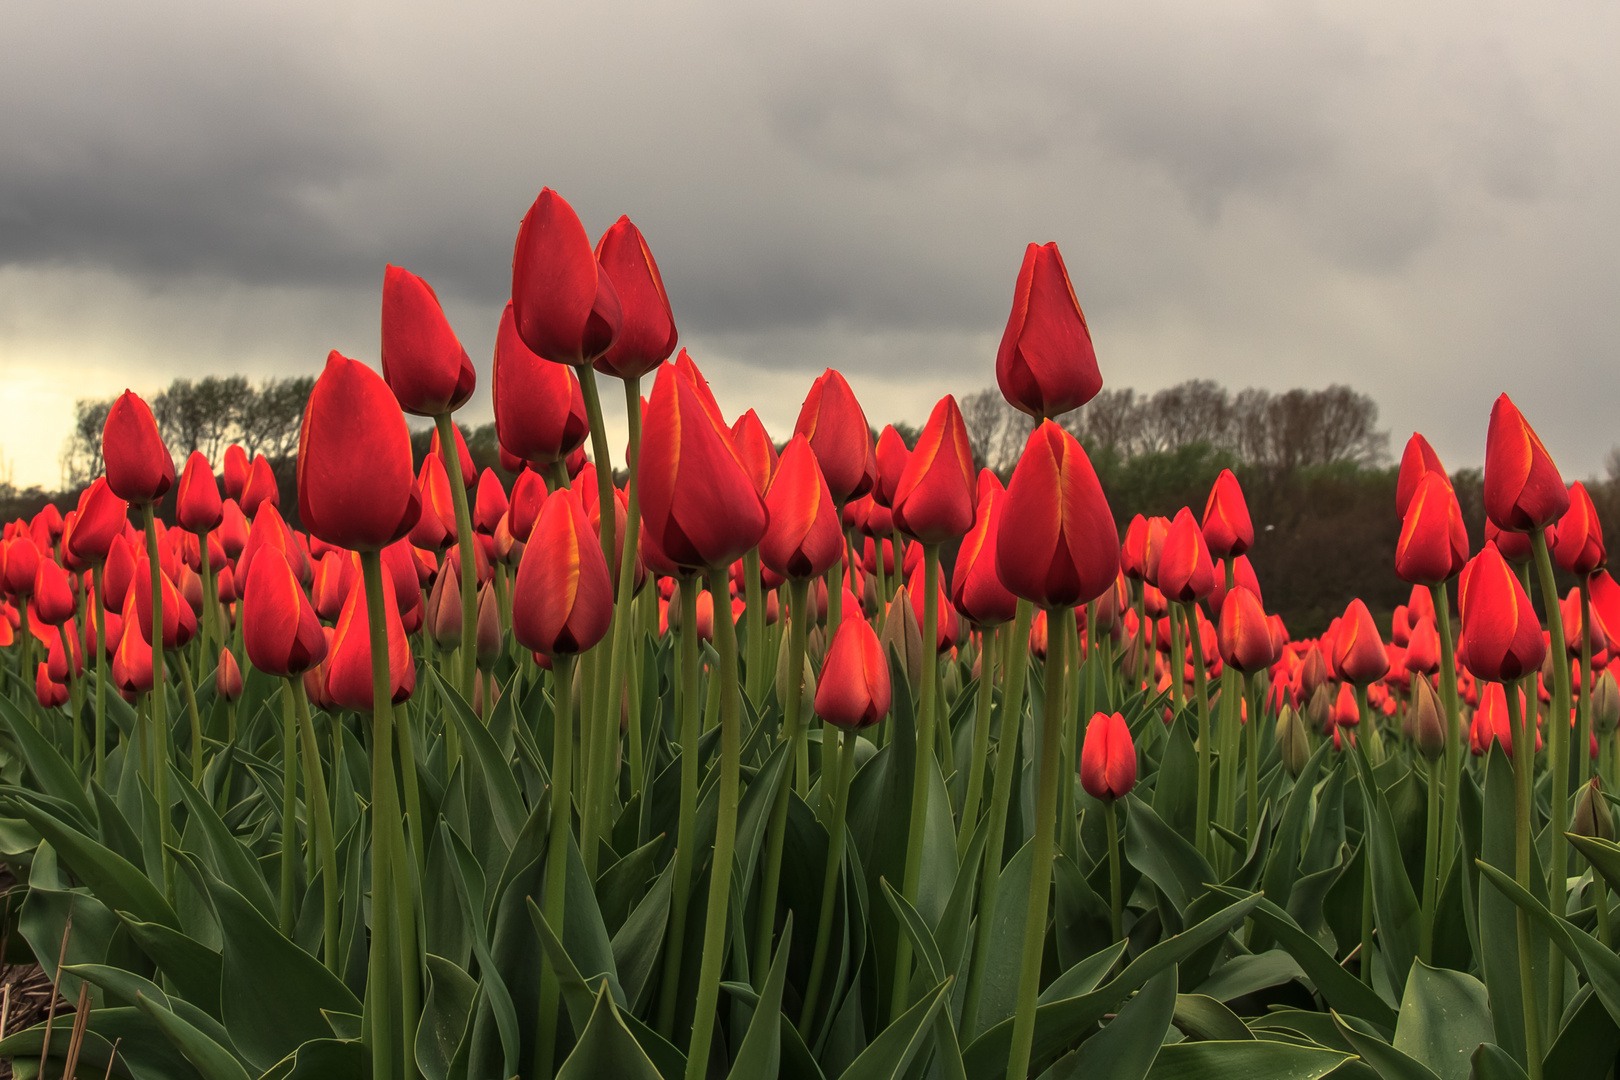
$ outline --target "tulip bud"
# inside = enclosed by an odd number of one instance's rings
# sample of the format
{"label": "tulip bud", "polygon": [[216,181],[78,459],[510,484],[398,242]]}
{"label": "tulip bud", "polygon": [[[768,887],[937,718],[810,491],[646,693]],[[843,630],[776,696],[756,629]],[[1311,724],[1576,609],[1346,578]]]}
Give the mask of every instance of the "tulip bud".
{"label": "tulip bud", "polygon": [[1558,566],[1569,573],[1584,577],[1606,564],[1606,552],[1601,524],[1590,496],[1584,484],[1577,482],[1569,486],[1570,505],[1553,530],[1551,553]]}
{"label": "tulip bud", "polygon": [[228,702],[234,702],[240,698],[244,688],[241,672],[233,654],[227,648],[221,650],[219,661],[215,673],[215,690],[217,695]]}
{"label": "tulip bud", "polygon": [[1183,507],[1172,521],[1166,534],[1157,569],[1157,584],[1168,600],[1179,602],[1199,600],[1210,595],[1214,587],[1214,566],[1202,532],[1189,508]]}
{"label": "tulip bud", "polygon": [[851,388],[839,372],[829,368],[815,380],[798,416],[794,433],[805,437],[816,455],[833,500],[842,503],[865,494],[872,489],[876,476],[875,450],[865,415]]}
{"label": "tulip bud", "polygon": [[1593,730],[1599,734],[1606,735],[1613,732],[1620,723],[1620,686],[1613,671],[1607,669],[1597,676],[1591,700]]}
{"label": "tulip bud", "polygon": [[610,274],[602,269],[576,212],[561,196],[548,188],[542,191],[523,219],[515,245],[511,296],[516,329],[527,347],[539,357],[561,364],[579,365],[592,362],[610,349],[622,326],[623,311]]}
{"label": "tulip bud", "polygon": [[1079,769],[1082,788],[1093,798],[1107,802],[1123,797],[1134,787],[1137,776],[1137,760],[1133,740],[1121,713],[1106,714],[1099,712],[1090,719],[1084,737]]}
{"label": "tulip bud", "polygon": [[1275,730],[1275,735],[1284,765],[1291,776],[1297,779],[1309,758],[1309,740],[1303,723],[1298,712],[1290,706],[1285,704],[1279,714]]}
{"label": "tulip bud", "polygon": [[503,633],[499,606],[493,585],[487,582],[480,590],[477,613],[476,646],[477,667],[481,670],[488,671],[501,655],[503,643]]}
{"label": "tulip bud", "polygon": [[1488,429],[1484,478],[1484,500],[1487,517],[1503,531],[1529,533],[1559,519],[1570,507],[1570,496],[1558,471],[1541,440],[1504,392],[1493,405]]}
{"label": "tulip bud", "polygon": [[820,577],[844,555],[844,540],[832,499],[813,450],[803,435],[795,435],[783,452],[764,499],[769,523],[759,545],[761,563],[788,579]]}
{"label": "tulip bud", "polygon": [[1332,714],[1336,695],[1330,684],[1324,683],[1310,694],[1307,704],[1307,714],[1312,730],[1321,735],[1327,734],[1331,726]]}
{"label": "tulip bud", "polygon": [[1051,421],[1045,421],[1032,432],[1008,486],[997,526],[996,571],[1008,591],[1046,609],[1068,608],[1092,600],[1112,586],[1119,572],[1118,532],[1100,484],[1082,447],[1069,433]]}
{"label": "tulip bud", "polygon": [[132,503],[143,504],[158,501],[174,485],[176,477],[173,460],[163,442],[150,408],[140,397],[127,389],[114,403],[108,412],[103,434],[102,447],[108,485],[118,497]]}
{"label": "tulip bud", "polygon": [[1412,736],[1422,754],[1431,762],[1439,759],[1444,754],[1446,738],[1446,723],[1443,710],[1437,694],[1426,677],[1416,677],[1411,680],[1411,705],[1408,711],[1413,729]]}
{"label": "tulip bud", "polygon": [[1431,585],[1445,581],[1459,572],[1468,561],[1469,543],[1457,498],[1449,481],[1440,472],[1429,472],[1419,479],[1410,499],[1397,543],[1395,561],[1397,574],[1404,580],[1416,584]]}
{"label": "tulip bud", "polygon": [[190,456],[182,473],[176,497],[175,514],[180,527],[193,533],[208,532],[218,527],[223,519],[223,506],[216,480],[206,456],[199,451],[194,451]]}
{"label": "tulip bud", "polygon": [[776,448],[754,410],[750,408],[736,420],[731,429],[731,434],[738,456],[755,487],[757,493],[764,498],[780,465]]}
{"label": "tulip bud", "polygon": [[[788,635],[784,634],[781,641],[775,676],[775,687],[779,703],[785,703],[792,692],[791,680],[790,647]],[[817,685],[813,668],[807,654],[803,660],[801,704],[801,716],[807,715],[812,708]]]}
{"label": "tulip bud", "polygon": [[656,368],[673,353],[678,336],[666,290],[655,261],[641,231],[624,215],[601,236],[594,254],[612,283],[622,311],[622,324],[612,346],[593,364],[598,371],[625,379],[637,378]]}
{"label": "tulip bud", "polygon": [[815,710],[826,723],[848,730],[872,725],[880,721],[888,714],[891,702],[889,666],[876,634],[868,623],[860,619],[847,619],[841,623],[834,634],[815,694]]}
{"label": "tulip bud", "polygon": [[274,675],[285,676],[299,675],[321,661],[326,656],[326,639],[318,618],[286,560],[272,550],[261,550],[249,573],[243,599],[243,642],[253,666]]}
{"label": "tulip bud", "polygon": [[1389,668],[1389,659],[1378,631],[1364,602],[1358,598],[1352,600],[1346,609],[1334,647],[1334,668],[1340,677],[1350,683],[1365,685],[1383,677]]}
{"label": "tulip bud", "polygon": [[921,630],[912,601],[906,586],[900,586],[891,601],[889,615],[880,640],[885,657],[892,651],[899,660],[901,669],[906,673],[909,683],[914,689],[920,684],[922,673],[923,644]]}
{"label": "tulip bud", "polygon": [[972,452],[962,416],[954,397],[947,395],[936,404],[897,484],[893,498],[893,522],[905,534],[928,545],[962,538],[975,522],[976,482]]}
{"label": "tulip bud", "polygon": [[892,509],[894,495],[911,453],[903,438],[892,424],[884,427],[877,440],[875,452],[876,479],[872,489],[873,502],[881,508]]}
{"label": "tulip bud", "polygon": [[1201,528],[1207,545],[1212,555],[1224,558],[1241,556],[1253,545],[1254,531],[1241,487],[1230,469],[1223,469],[1213,485],[1205,507]]}
{"label": "tulip bud", "polygon": [[1481,553],[1468,563],[1461,578],[1459,598],[1462,615],[1462,630],[1457,651],[1458,660],[1477,678],[1496,681],[1511,679],[1539,670],[1547,652],[1539,620],[1517,575],[1511,570],[1494,544],[1487,543]]}
{"label": "tulip bud", "polygon": [[447,320],[434,290],[425,280],[400,267],[390,265],[386,267],[382,294],[381,353],[383,375],[405,412],[430,417],[455,411],[469,399],[476,385],[476,375],[470,359]]}
{"label": "tulip bud", "polygon": [[1594,776],[1582,790],[1575,807],[1569,832],[1577,835],[1613,842],[1616,834],[1612,814],[1601,791],[1601,779]]}
{"label": "tulip bud", "polygon": [[560,489],[548,497],[530,537],[513,586],[514,635],[527,650],[551,654],[574,654],[590,649],[606,635],[612,615],[612,589],[607,564],[577,497],[569,489]]}
{"label": "tulip bud", "polygon": [[497,336],[492,375],[492,394],[497,435],[501,447],[516,457],[542,466],[579,454],[590,430],[579,378],[567,364],[554,364],[531,351],[517,332],[510,302],[503,312]]}
{"label": "tulip bud", "polygon": [[1054,417],[1086,404],[1101,390],[1102,382],[1089,330],[1056,242],[1043,245],[1029,243],[1016,281],[1014,301],[996,359],[997,382],[1006,400],[1014,407],[1038,419]]}

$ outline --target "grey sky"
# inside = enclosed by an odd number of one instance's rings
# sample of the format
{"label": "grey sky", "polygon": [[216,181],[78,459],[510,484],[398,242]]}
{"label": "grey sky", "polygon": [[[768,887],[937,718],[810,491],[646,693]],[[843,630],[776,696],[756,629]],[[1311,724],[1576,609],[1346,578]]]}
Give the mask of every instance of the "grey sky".
{"label": "grey sky", "polygon": [[1395,448],[1418,427],[1453,467],[1480,461],[1490,399],[1509,390],[1571,478],[1599,471],[1611,444],[1620,239],[1620,75],[1611,59],[1620,17],[1612,4],[1399,3],[823,4],[797,13],[742,3],[574,5],[279,4],[271,8],[157,2],[87,7],[5,0],[0,55],[0,367],[12,403],[0,444],[19,481],[53,485],[74,396],[155,390],[177,374],[314,372],[330,347],[375,363],[382,265],[393,261],[427,277],[440,292],[484,382],[465,418],[486,420],[488,361],[518,220],[542,185],[563,193],[595,236],[622,212],[643,228],[664,272],[684,341],[712,378],[728,416],[752,405],[780,437],[815,373],[830,364],[849,374],[873,420],[922,419],[937,396],[986,386],[1025,243],[1057,239],[1091,320],[1106,381],[1150,390],[1193,376],[1278,389],[1346,381],[1378,398]]}

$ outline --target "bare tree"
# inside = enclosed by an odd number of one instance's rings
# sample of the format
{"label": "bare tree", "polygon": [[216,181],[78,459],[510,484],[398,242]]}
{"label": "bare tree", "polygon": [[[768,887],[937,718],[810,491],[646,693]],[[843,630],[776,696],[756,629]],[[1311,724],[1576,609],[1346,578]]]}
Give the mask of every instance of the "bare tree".
{"label": "bare tree", "polygon": [[273,461],[291,457],[296,453],[303,412],[314,386],[314,377],[271,379],[260,384],[251,406],[236,415],[238,439],[251,457],[262,452]]}
{"label": "bare tree", "polygon": [[59,456],[64,490],[84,487],[102,472],[102,436],[108,414],[114,399],[81,398],[76,400],[74,426]]}
{"label": "bare tree", "polygon": [[188,379],[175,379],[168,388],[154,396],[150,405],[165,442],[178,457],[200,451],[212,462],[218,461],[235,433],[239,420],[255,408],[257,395],[245,377],[237,376],[222,378],[210,376],[194,383]]}
{"label": "bare tree", "polygon": [[996,437],[1004,421],[1004,414],[1009,408],[997,388],[989,387],[962,399],[961,406],[964,423],[973,455],[975,468],[982,469],[989,465],[992,451],[996,448]]}

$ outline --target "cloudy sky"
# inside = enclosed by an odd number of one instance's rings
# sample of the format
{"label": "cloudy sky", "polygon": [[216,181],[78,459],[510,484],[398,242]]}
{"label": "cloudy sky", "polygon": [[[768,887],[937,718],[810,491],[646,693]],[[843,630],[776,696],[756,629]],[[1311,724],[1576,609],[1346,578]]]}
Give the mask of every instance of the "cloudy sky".
{"label": "cloudy sky", "polygon": [[[542,185],[568,197],[593,235],[627,212],[658,256],[684,342],[712,378],[728,416],[754,405],[777,436],[787,433],[812,376],[831,364],[849,375],[874,422],[923,418],[938,395],[987,386],[1025,243],[1058,240],[1091,323],[1106,382],[1149,391],[1193,376],[1276,389],[1344,382],[1375,395],[1395,448],[1420,428],[1453,468],[1480,461],[1491,398],[1511,392],[1569,477],[1600,473],[1617,428],[1620,255],[1620,10],[1612,3],[1387,2],[823,3],[795,12],[749,2],[431,5],[419,3],[97,4],[5,0],[0,50],[0,366],[7,402],[0,451],[18,483],[54,486],[75,397],[158,389],[176,375],[314,373],[331,347],[376,364],[382,267],[397,262],[435,284],[485,383],[518,221]],[[462,417],[488,419],[487,384]]]}

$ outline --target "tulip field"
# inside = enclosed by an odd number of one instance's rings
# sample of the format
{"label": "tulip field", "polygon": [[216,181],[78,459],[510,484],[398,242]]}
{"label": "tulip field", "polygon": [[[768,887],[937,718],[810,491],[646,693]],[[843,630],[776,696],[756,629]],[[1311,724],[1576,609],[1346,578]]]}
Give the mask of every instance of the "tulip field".
{"label": "tulip field", "polygon": [[[1104,386],[1090,332],[1055,244],[1028,246],[994,369],[1002,394],[1036,423],[1010,476],[976,469],[958,402],[943,397],[913,443],[873,429],[838,371],[813,380],[792,431],[768,432],[753,410],[728,419],[679,335],[648,241],[623,217],[593,247],[570,205],[547,188],[523,218],[490,376],[502,471],[476,470],[453,418],[479,378],[427,282],[395,266],[383,278],[380,365],[331,354],[302,416],[295,506],[283,506],[270,463],[238,448],[176,462],[144,400],[127,391],[107,413],[99,475],[72,509],[5,524],[0,565],[0,853],[10,875],[0,945],[6,964],[37,964],[55,992],[38,1023],[0,1000],[0,1057],[21,1077],[753,1080],[1177,1080],[1203,1077],[1604,1080],[1620,1055],[1620,965],[1610,894],[1620,875],[1609,789],[1620,776],[1620,687],[1607,667],[1620,609],[1592,499],[1564,481],[1529,422],[1504,394],[1482,422],[1486,542],[1472,551],[1451,479],[1421,434],[1405,448],[1392,513],[1402,524],[1390,571],[1413,588],[1389,622],[1353,596],[1321,637],[1297,640],[1266,606],[1244,490],[1230,470],[1174,517],[1116,521],[1083,445],[1059,422]],[[627,443],[608,442],[601,394],[623,392]],[[406,414],[432,420],[434,448],[416,464]]]}

